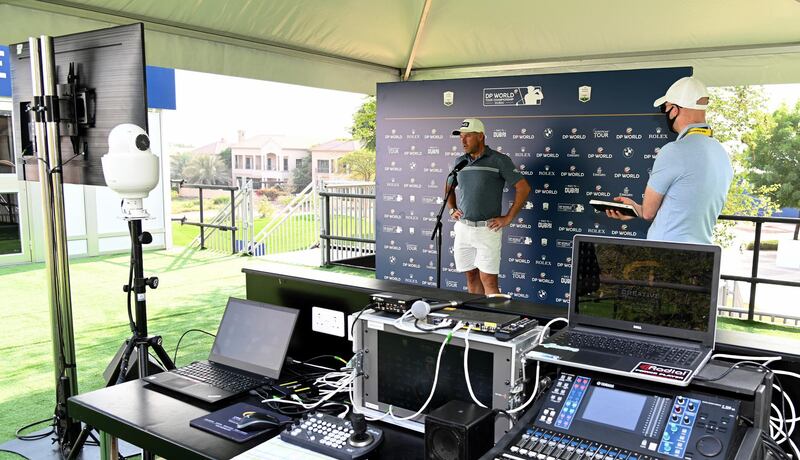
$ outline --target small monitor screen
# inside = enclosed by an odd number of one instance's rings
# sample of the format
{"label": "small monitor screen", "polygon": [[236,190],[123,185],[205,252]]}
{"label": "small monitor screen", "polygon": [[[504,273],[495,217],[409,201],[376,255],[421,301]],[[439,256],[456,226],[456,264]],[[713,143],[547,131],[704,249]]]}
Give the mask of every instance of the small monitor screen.
{"label": "small monitor screen", "polygon": [[278,379],[298,314],[298,310],[238,299],[231,298],[222,319],[212,350],[211,360]]}
{"label": "small monitor screen", "polygon": [[[378,401],[382,403],[416,412],[426,401],[430,393],[436,369],[436,362],[441,342],[389,333],[378,332]],[[451,345],[445,347],[442,358],[436,392],[424,413],[429,412],[452,400],[472,401],[465,382],[463,364],[464,348]],[[491,407],[492,400],[493,354],[471,347],[468,358],[471,386],[478,400]],[[441,335],[436,339],[444,339]]]}
{"label": "small monitor screen", "polygon": [[595,386],[591,391],[580,418],[584,420],[594,422],[629,431],[634,431],[645,407],[647,402],[647,396],[643,395]]}
{"label": "small monitor screen", "polygon": [[579,242],[575,271],[573,276],[576,313],[588,316],[703,332],[708,330],[715,280],[715,253],[708,250],[643,246],[610,242],[583,242]]}

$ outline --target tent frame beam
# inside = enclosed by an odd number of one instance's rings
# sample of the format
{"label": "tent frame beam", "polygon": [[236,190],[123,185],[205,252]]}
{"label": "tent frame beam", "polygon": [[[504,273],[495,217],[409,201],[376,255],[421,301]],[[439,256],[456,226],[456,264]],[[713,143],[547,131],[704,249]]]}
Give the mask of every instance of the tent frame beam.
{"label": "tent frame beam", "polygon": [[671,61],[679,61],[757,56],[765,56],[800,53],[800,42],[788,42],[784,43],[725,46],[621,53],[598,55],[575,56],[551,59],[506,62],[477,65],[465,65],[418,68],[411,74],[411,79],[427,79],[426,74],[466,74],[471,75],[485,73],[511,73],[529,70],[571,67],[598,67],[606,65],[617,65],[634,64],[650,62],[661,63]]}
{"label": "tent frame beam", "polygon": [[433,0],[425,0],[425,2],[421,15],[416,33],[405,71],[403,77],[404,81],[408,80],[415,58],[418,47],[421,42],[421,37],[426,24],[432,1]]}

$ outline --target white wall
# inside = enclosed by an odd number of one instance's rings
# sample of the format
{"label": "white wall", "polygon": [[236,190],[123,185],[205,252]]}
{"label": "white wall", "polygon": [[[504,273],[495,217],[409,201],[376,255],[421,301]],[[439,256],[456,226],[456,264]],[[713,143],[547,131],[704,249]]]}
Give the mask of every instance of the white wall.
{"label": "white wall", "polygon": [[[130,245],[126,221],[120,219],[120,197],[107,187],[64,184],[65,216],[68,241],[68,250],[70,257],[84,257],[129,251]],[[143,202],[152,218],[143,222],[143,229],[153,234],[153,242],[144,249],[164,249],[171,240],[170,212],[171,204],[169,185],[169,160],[162,156],[160,111],[148,111],[149,134],[151,138],[151,151],[161,159],[161,181]],[[14,180],[15,191],[19,192],[23,233],[23,247],[32,249],[24,258],[0,258],[0,265],[43,260],[43,216],[39,183]]]}

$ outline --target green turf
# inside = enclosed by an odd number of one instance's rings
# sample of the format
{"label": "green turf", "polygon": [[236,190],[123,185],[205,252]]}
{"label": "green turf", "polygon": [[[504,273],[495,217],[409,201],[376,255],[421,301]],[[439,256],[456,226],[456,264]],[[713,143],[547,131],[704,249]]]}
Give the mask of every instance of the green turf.
{"label": "green turf", "polygon": [[[15,429],[27,423],[48,417],[52,413],[54,401],[54,381],[50,327],[43,264],[32,264],[27,266],[0,269],[5,331],[0,338],[0,373],[3,377],[0,383],[0,441],[11,439]],[[149,332],[163,335],[165,347],[171,355],[181,333],[191,328],[215,331],[228,295],[245,296],[244,276],[240,269],[252,259],[237,257],[223,257],[205,252],[145,252],[145,273],[158,275],[160,279],[159,289],[148,291],[147,303]],[[125,299],[121,286],[127,281],[128,255],[121,255],[75,260],[70,265],[79,391],[84,392],[103,386],[102,373],[118,348],[129,335]],[[210,347],[211,337],[195,333],[185,337],[178,359],[178,364],[202,357]]]}
{"label": "green turf", "polygon": [[[13,438],[14,430],[28,423],[49,417],[52,413],[54,404],[54,379],[51,340],[44,265],[37,263],[0,268],[0,296],[2,300],[4,332],[0,340],[0,443]],[[208,251],[189,250],[179,247],[170,251],[146,251],[144,257],[145,275],[157,275],[161,281],[157,290],[148,290],[147,305],[149,333],[163,336],[165,349],[172,355],[180,335],[186,330],[197,328],[212,332],[216,329],[228,296],[245,296],[245,279],[241,269],[246,266],[259,264],[262,260],[255,258],[218,255]],[[127,325],[126,298],[121,289],[128,277],[128,254],[78,259],[70,261],[70,269],[79,392],[86,392],[103,386],[102,373],[118,348],[131,333]],[[213,339],[200,333],[190,333],[184,338],[177,359],[178,365],[206,357]],[[342,267],[332,267],[326,271],[374,277],[374,272]],[[0,453],[0,459],[19,458],[10,454]]]}

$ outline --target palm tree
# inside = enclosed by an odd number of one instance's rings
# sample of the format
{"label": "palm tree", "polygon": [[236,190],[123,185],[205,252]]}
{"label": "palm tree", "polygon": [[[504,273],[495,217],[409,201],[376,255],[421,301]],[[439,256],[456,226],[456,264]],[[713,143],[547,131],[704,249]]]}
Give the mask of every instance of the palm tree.
{"label": "palm tree", "polygon": [[191,159],[192,155],[185,152],[175,153],[170,156],[170,178],[177,180],[185,178],[184,170]]}
{"label": "palm tree", "polygon": [[184,178],[188,183],[201,184],[206,184],[229,185],[231,178],[230,173],[223,160],[219,155],[201,154],[192,157],[184,169]]}

